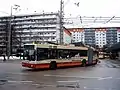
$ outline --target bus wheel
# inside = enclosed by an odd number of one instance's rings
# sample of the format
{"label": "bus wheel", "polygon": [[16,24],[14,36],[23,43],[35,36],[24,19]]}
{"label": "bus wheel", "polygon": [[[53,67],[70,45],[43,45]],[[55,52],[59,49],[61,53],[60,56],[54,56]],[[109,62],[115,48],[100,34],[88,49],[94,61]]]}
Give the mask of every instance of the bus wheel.
{"label": "bus wheel", "polygon": [[82,66],[85,67],[86,65],[86,59],[83,59],[82,62]]}
{"label": "bus wheel", "polygon": [[96,63],[95,63],[96,65],[99,61],[100,60],[96,59]]}
{"label": "bus wheel", "polygon": [[57,67],[56,61],[51,61],[50,65],[50,69],[53,70],[55,70]]}

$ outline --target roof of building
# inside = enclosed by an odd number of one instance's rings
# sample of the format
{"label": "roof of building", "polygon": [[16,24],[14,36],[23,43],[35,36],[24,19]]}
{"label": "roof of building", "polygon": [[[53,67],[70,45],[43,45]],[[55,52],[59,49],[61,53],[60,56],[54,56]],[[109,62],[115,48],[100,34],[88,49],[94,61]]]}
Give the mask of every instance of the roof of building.
{"label": "roof of building", "polygon": [[71,36],[71,32],[68,30],[64,30],[64,31],[67,35]]}
{"label": "roof of building", "polygon": [[78,29],[82,30],[85,29],[102,29],[115,28],[120,29],[120,27],[89,27],[85,28],[77,27],[74,28],[74,27],[69,28],[65,27],[69,30]]}
{"label": "roof of building", "polygon": [[[37,13],[25,14],[13,15],[14,17],[18,17],[31,16],[39,16],[52,15],[58,15],[58,12],[40,12],[42,13]],[[0,16],[0,19],[5,18],[9,18],[11,16]]]}

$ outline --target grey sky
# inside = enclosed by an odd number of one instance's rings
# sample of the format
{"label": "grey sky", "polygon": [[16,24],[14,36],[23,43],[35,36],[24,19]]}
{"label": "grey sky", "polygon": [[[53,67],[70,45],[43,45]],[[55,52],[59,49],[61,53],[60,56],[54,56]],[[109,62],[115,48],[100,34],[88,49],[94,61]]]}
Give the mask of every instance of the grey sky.
{"label": "grey sky", "polygon": [[[120,16],[120,0],[64,0],[65,5],[66,4],[64,9],[65,15],[65,17],[69,17],[71,13],[71,16],[75,17],[79,15],[84,16],[114,16],[114,15],[116,16]],[[38,13],[42,12],[44,10],[46,12],[55,12],[59,10],[60,4],[60,0],[1,0],[0,5],[0,11],[4,11],[5,12],[10,13],[10,6],[16,4],[20,5],[21,11],[18,13],[16,14],[23,14],[34,13],[35,10]],[[75,2],[80,2],[79,7],[78,7],[73,3],[77,3]],[[0,16],[6,15],[8,15],[2,12],[0,12]],[[15,13],[15,11],[12,12]]]}
{"label": "grey sky", "polygon": [[[72,16],[78,16],[76,15],[87,16],[111,16],[115,15],[119,16],[120,14],[120,4],[119,6],[120,0],[68,0],[64,0],[65,4],[68,1],[68,2],[65,6],[65,14],[68,15],[72,14]],[[32,12],[37,11],[38,13],[44,10],[46,12],[51,12],[58,11],[59,7],[60,0],[1,0],[0,7],[0,11],[3,11],[9,13],[10,11],[10,6],[15,4],[19,4],[20,5],[22,10],[19,13],[34,13]],[[78,8],[74,3],[76,2],[80,2],[80,4]],[[2,13],[0,12],[0,14],[4,14]]]}

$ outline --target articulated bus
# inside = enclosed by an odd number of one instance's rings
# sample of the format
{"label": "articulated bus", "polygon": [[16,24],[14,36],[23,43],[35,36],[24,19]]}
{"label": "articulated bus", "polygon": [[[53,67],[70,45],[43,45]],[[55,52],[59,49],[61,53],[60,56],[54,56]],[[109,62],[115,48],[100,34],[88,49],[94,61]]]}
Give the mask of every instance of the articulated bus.
{"label": "articulated bus", "polygon": [[60,45],[44,44],[31,44],[27,45],[24,45],[24,51],[23,58],[24,58],[22,62],[22,66],[27,68],[38,69],[56,69],[61,67],[65,67],[80,66],[84,66],[88,65],[97,64],[98,58],[98,53],[94,48],[88,47],[73,46],[69,45],[65,46],[66,45]]}

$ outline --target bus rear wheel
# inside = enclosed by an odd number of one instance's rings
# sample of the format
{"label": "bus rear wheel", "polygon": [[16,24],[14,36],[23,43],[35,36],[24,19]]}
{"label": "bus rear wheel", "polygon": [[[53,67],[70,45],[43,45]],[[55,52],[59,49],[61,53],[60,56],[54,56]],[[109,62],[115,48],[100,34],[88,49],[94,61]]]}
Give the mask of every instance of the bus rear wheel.
{"label": "bus rear wheel", "polygon": [[53,70],[57,69],[57,66],[56,61],[51,61],[50,65],[50,69]]}

